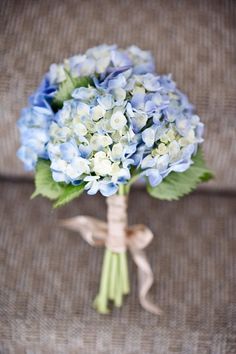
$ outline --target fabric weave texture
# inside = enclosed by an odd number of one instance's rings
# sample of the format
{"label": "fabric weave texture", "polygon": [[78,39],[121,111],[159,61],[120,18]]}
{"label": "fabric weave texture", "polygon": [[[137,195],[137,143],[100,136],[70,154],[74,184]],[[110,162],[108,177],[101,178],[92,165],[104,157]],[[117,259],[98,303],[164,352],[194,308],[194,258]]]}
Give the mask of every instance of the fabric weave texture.
{"label": "fabric weave texture", "polygon": [[114,309],[111,316],[98,315],[91,306],[99,284],[99,276],[103,253],[103,248],[91,248],[79,235],[58,227],[58,219],[81,214],[105,219],[105,198],[83,196],[66,207],[51,214],[51,204],[43,198],[29,202],[28,198],[34,187],[29,183],[22,183],[20,187],[16,183],[2,182],[1,186],[5,192],[3,202],[0,206],[1,226],[0,270],[1,274],[0,309],[0,354],[40,353],[51,354],[57,353],[108,354],[113,353],[138,354],[170,354],[174,353],[189,354],[235,354],[235,337],[233,329],[235,324],[234,257],[234,232],[236,225],[235,215],[236,205],[234,197],[202,193],[195,193],[180,201],[171,203],[159,202],[149,197],[144,190],[140,189],[131,193],[129,205],[129,221],[130,225],[142,222],[153,230],[155,237],[147,252],[154,273],[155,283],[151,292],[152,299],[160,306],[164,313],[161,317],[150,314],[142,309],[138,300],[137,277],[135,265],[130,261],[131,286],[132,290],[121,309]]}

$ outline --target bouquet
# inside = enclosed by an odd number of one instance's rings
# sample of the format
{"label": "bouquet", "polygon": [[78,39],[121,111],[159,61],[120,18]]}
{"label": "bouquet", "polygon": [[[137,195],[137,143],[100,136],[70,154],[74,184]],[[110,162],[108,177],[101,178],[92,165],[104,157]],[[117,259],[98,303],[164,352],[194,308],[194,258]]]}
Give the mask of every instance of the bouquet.
{"label": "bouquet", "polygon": [[124,297],[130,291],[127,261],[127,249],[129,250],[138,268],[139,298],[141,305],[147,310],[154,313],[160,313],[160,309],[149,300],[148,293],[153,281],[152,271],[143,249],[151,242],[153,234],[145,225],[136,225],[129,227],[127,223],[127,207],[129,191],[134,182],[139,179],[145,181],[148,193],[153,197],[165,200],[175,200],[190,192],[201,182],[209,180],[213,176],[205,164],[200,146],[203,141],[203,125],[187,98],[177,87],[170,75],[160,75],[155,72],[154,60],[150,52],[131,46],[126,49],[120,49],[115,45],[101,45],[65,60],[62,64],[52,64],[35,93],[30,97],[28,107],[23,109],[18,124],[21,137],[21,146],[16,154],[22,160],[26,169],[35,171],[35,190],[33,197],[41,195],[54,201],[54,207],[59,207],[78,197],[84,192],[93,195],[99,192],[107,199],[107,223],[88,216],[78,216],[61,222],[65,227],[79,231],[85,240],[93,246],[105,245],[105,251],[99,291],[93,305],[99,313],[109,313],[109,302],[120,308]]}

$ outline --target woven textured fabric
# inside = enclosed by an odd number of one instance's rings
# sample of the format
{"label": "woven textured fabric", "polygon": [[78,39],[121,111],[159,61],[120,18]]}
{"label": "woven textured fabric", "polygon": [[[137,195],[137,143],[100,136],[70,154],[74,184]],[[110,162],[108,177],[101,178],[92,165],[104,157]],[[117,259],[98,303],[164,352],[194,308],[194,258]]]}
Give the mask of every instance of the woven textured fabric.
{"label": "woven textured fabric", "polygon": [[103,250],[90,247],[78,234],[57,227],[58,219],[80,214],[86,214],[104,219],[106,214],[104,198],[83,196],[66,207],[52,212],[50,202],[40,198],[29,202],[29,197],[34,187],[29,183],[2,182],[0,186],[2,199],[0,208],[0,354],[32,353],[37,354],[122,354],[232,354],[236,352],[235,313],[236,311],[234,281],[236,270],[233,266],[233,242],[235,238],[236,219],[235,221],[236,199],[232,196],[216,195],[212,193],[195,193],[177,202],[170,203],[153,200],[141,189],[131,193],[129,207],[129,218],[130,224],[141,222],[150,226],[155,235],[153,243],[146,249],[155,275],[155,284],[151,293],[153,300],[163,309],[164,315],[160,317],[151,314],[142,309],[137,298],[136,268],[130,259],[129,266],[132,277],[132,292],[126,299],[122,309],[114,309],[111,316],[99,315],[90,307],[98,289]]}
{"label": "woven textured fabric", "polygon": [[235,94],[236,90],[235,69],[236,65],[235,56],[236,41],[235,20],[236,8],[234,0],[202,0],[198,1],[184,0],[179,1],[171,0],[134,0],[128,1],[124,0],[82,1],[73,0],[61,1],[2,0],[0,6],[0,36],[2,47],[0,66],[1,79],[0,84],[1,108],[0,133],[0,173],[6,175],[23,175],[23,168],[15,156],[19,138],[15,125],[20,109],[26,105],[27,97],[33,91],[52,62],[58,62],[69,56],[101,43],[115,43],[124,47],[134,43],[142,48],[151,50],[154,54],[158,72],[163,73],[171,72],[182,90],[188,94],[207,126],[205,149],[209,165],[216,171],[216,178],[209,186],[232,189],[236,187],[236,175],[234,166],[236,162],[235,138],[236,124],[235,116],[236,112]]}

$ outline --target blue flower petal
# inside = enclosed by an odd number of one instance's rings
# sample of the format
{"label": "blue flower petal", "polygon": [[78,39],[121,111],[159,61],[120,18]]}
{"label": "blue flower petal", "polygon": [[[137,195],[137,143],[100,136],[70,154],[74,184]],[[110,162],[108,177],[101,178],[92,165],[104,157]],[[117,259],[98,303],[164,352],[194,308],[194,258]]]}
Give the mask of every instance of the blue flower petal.
{"label": "blue flower petal", "polygon": [[99,185],[99,189],[102,195],[106,197],[108,197],[115,194],[117,192],[118,188],[118,186],[111,182],[100,182]]}
{"label": "blue flower petal", "polygon": [[146,171],[145,170],[145,174],[148,178],[149,182],[152,187],[154,187],[161,183],[162,181],[162,177],[158,170],[156,169],[150,169]]}
{"label": "blue flower petal", "polygon": [[66,161],[68,162],[72,162],[73,158],[79,155],[79,150],[75,143],[73,142],[65,142],[67,143],[62,143],[60,146],[61,158]]}

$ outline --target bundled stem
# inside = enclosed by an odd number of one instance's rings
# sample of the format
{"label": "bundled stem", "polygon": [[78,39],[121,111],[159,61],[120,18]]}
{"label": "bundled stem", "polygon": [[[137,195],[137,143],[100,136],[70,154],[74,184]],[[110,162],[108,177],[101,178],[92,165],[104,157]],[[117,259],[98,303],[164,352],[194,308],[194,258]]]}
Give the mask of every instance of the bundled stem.
{"label": "bundled stem", "polygon": [[109,314],[109,306],[108,308],[109,301],[113,301],[116,307],[121,307],[123,303],[123,295],[127,295],[130,291],[129,284],[128,270],[127,257],[127,252],[119,253],[115,253],[106,248],[103,263],[100,284],[99,292],[94,302],[94,306],[99,313],[104,314]]}
{"label": "bundled stem", "polygon": [[[109,313],[109,301],[113,302],[116,307],[121,307],[123,303],[123,295],[127,295],[130,290],[128,270],[127,255],[127,251],[117,252],[113,252],[108,246],[105,250],[102,268],[100,284],[99,292],[94,301],[94,306],[99,313],[104,314]],[[125,186],[121,186],[119,191],[119,195],[126,196],[126,191]],[[113,211],[108,209],[108,219]],[[126,209],[122,211],[126,214]],[[108,204],[108,208],[112,208]],[[125,229],[128,225],[124,225]],[[109,226],[112,228],[112,225]],[[122,235],[119,236],[123,237]],[[122,230],[124,232],[126,231]]]}

